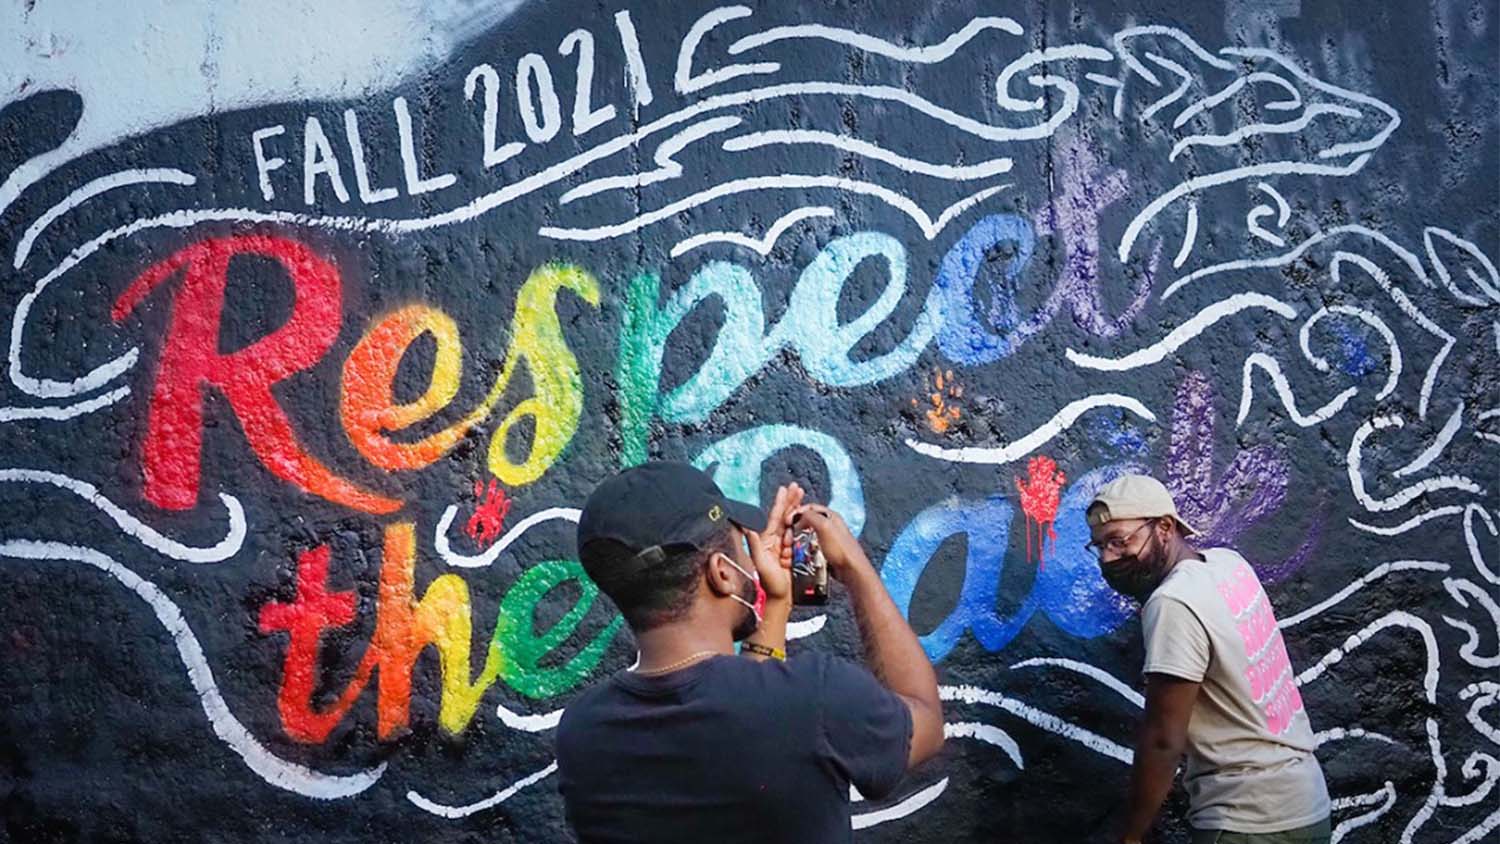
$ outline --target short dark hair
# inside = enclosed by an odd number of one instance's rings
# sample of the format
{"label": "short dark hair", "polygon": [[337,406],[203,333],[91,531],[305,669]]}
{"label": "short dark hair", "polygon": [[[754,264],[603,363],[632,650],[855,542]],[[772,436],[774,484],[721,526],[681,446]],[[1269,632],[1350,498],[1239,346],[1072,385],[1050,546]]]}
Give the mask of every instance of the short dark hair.
{"label": "short dark hair", "polygon": [[662,547],[664,558],[643,568],[635,558],[638,552],[630,546],[612,539],[593,539],[580,550],[580,558],[589,577],[616,606],[634,631],[642,632],[681,618],[691,606],[708,560],[717,552],[733,556],[732,531],[727,527],[696,547],[691,545],[671,545]]}

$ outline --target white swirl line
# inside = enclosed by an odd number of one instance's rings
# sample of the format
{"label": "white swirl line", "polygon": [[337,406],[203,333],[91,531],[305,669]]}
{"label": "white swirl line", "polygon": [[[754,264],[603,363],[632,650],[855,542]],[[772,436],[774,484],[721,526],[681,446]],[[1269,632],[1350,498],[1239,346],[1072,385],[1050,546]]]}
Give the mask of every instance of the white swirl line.
{"label": "white swirl line", "polygon": [[1314,736],[1315,744],[1320,747],[1324,744],[1338,741],[1367,739],[1393,745],[1400,745],[1398,741],[1384,734],[1356,727],[1352,728],[1337,727],[1318,732]]}
{"label": "white swirl line", "polygon": [[1179,129],[1189,120],[1201,113],[1215,107],[1231,98],[1251,82],[1268,82],[1278,85],[1291,94],[1294,99],[1273,102],[1266,105],[1268,110],[1291,110],[1301,106],[1301,94],[1290,82],[1275,74],[1263,71],[1256,71],[1237,78],[1218,91],[1205,97],[1183,110],[1174,122],[1172,128]]}
{"label": "white swirl line", "polygon": [[967,685],[953,686],[939,686],[940,698],[946,701],[957,701],[967,704],[982,704],[997,707],[1042,729],[1078,743],[1095,752],[1128,764],[1132,763],[1133,753],[1130,749],[1053,715],[1010,698],[1000,692]]}
{"label": "white swirl line", "polygon": [[1470,478],[1460,475],[1443,475],[1427,478],[1410,485],[1383,499],[1376,499],[1367,492],[1362,473],[1362,451],[1365,441],[1376,431],[1388,428],[1404,428],[1404,418],[1398,415],[1388,415],[1373,418],[1360,425],[1354,433],[1346,456],[1347,470],[1352,492],[1361,505],[1371,512],[1386,512],[1399,509],[1422,495],[1446,489],[1457,490],[1483,496],[1484,490]]}
{"label": "white swirl line", "polygon": [[1401,124],[1400,113],[1388,104],[1374,97],[1327,83],[1308,74],[1300,67],[1273,51],[1263,48],[1224,47],[1219,52],[1224,55],[1267,59],[1279,65],[1305,83],[1323,92],[1355,102],[1372,106],[1386,114],[1389,119],[1385,127],[1373,137],[1364,141],[1338,144],[1317,153],[1320,158],[1333,158],[1355,153],[1361,153],[1379,149]]}
{"label": "white swirl line", "polygon": [[1437,375],[1445,360],[1456,344],[1456,339],[1419,310],[1403,290],[1394,287],[1385,271],[1363,256],[1343,251],[1335,251],[1330,271],[1331,277],[1336,285],[1341,283],[1343,268],[1346,263],[1352,263],[1366,272],[1392,299],[1403,313],[1425,330],[1444,341],[1444,345],[1434,357],[1424,377],[1419,397],[1419,418],[1425,419]]}
{"label": "white swirl line", "polygon": [[1173,261],[1173,268],[1179,268],[1188,259],[1195,244],[1199,222],[1198,217],[1198,207],[1196,201],[1190,201],[1186,217],[1186,229],[1182,245]]}
{"label": "white swirl line", "polygon": [[[1315,103],[1307,108],[1302,116],[1293,120],[1274,123],[1253,123],[1226,134],[1198,134],[1187,136],[1176,142],[1168,155],[1168,161],[1175,161],[1177,156],[1194,146],[1220,147],[1237,146],[1249,137],[1259,135],[1295,134],[1306,128],[1316,118],[1326,113],[1355,118],[1361,117],[1362,113],[1357,110],[1333,104]],[[1268,104],[1268,108],[1275,104]]]}
{"label": "white swirl line", "polygon": [[1464,512],[1465,508],[1461,505],[1450,505],[1417,515],[1396,525],[1387,527],[1368,524],[1350,517],[1348,521],[1352,526],[1360,530],[1379,535],[1388,536],[1395,536],[1410,530],[1427,521],[1434,519],[1458,514]]}
{"label": "white swirl line", "polygon": [[922,455],[950,462],[990,464],[1005,464],[1023,458],[1073,425],[1084,412],[1100,407],[1116,407],[1128,410],[1149,421],[1156,421],[1155,415],[1136,399],[1129,396],[1109,393],[1093,395],[1073,401],[1061,409],[1047,422],[1007,446],[987,448],[975,447],[948,448],[911,439],[904,441],[908,447]]}
{"label": "white swirl line", "polygon": [[1018,769],[1024,770],[1023,758],[1019,746],[1011,736],[1003,730],[993,725],[977,722],[950,722],[944,724],[944,738],[972,738],[1001,748],[1011,759]]}
{"label": "white swirl line", "polygon": [[1258,368],[1271,377],[1271,384],[1277,392],[1277,396],[1292,421],[1302,427],[1310,427],[1328,420],[1336,414],[1359,393],[1359,387],[1350,387],[1331,399],[1325,405],[1309,414],[1299,411],[1291,385],[1287,383],[1287,376],[1282,374],[1280,361],[1264,352],[1258,352],[1245,359],[1245,368],[1239,395],[1239,412],[1235,418],[1235,426],[1241,426],[1250,415],[1250,403],[1254,396],[1253,374]]}
{"label": "white swirl line", "polygon": [[[1278,209],[1278,227],[1285,227],[1289,219],[1290,208],[1285,198],[1269,184],[1263,181],[1257,183],[1256,188],[1270,196],[1276,202]],[[1276,104],[1269,104],[1267,108],[1272,108]],[[1354,112],[1356,117],[1359,112]]]}
{"label": "white swirl line", "polygon": [[[1454,297],[1467,304],[1484,307],[1500,301],[1500,272],[1486,254],[1474,243],[1458,236],[1449,230],[1437,227],[1427,227],[1423,233],[1424,245],[1429,259],[1443,284]],[[1482,265],[1489,277],[1488,282],[1470,267],[1466,268],[1468,277],[1491,301],[1465,293],[1457,288],[1445,263],[1438,258],[1433,239],[1434,235],[1447,241],[1468,254]]]}
{"label": "white swirl line", "polygon": [[684,171],[681,164],[674,159],[675,155],[693,143],[715,133],[725,131],[742,123],[742,118],[731,116],[720,116],[689,125],[660,144],[652,158],[657,166],[656,170],[601,178],[583,183],[563,193],[559,200],[559,205],[566,205],[576,200],[611,190],[631,190],[680,177]]}
{"label": "white swirl line", "polygon": [[[1490,594],[1469,580],[1449,577],[1444,579],[1443,585],[1452,598],[1463,608],[1468,609],[1471,603],[1463,596],[1467,595],[1477,601],[1490,617],[1491,626],[1500,640],[1500,606]],[[1477,655],[1481,637],[1475,627],[1467,622],[1443,615],[1442,620],[1452,627],[1467,634],[1467,641],[1459,648],[1459,656],[1466,662],[1478,668],[1500,668],[1500,651],[1495,656],[1485,657]]]}
{"label": "white swirl line", "polygon": [[823,145],[864,156],[893,166],[905,172],[956,181],[981,179],[1010,172],[1013,167],[1013,159],[1006,157],[992,158],[969,165],[950,165],[934,163],[905,156],[875,144],[861,139],[822,130],[767,130],[738,136],[724,141],[722,147],[725,151],[738,152],[773,145]]}
{"label": "white swirl line", "polygon": [[764,236],[758,239],[736,232],[708,232],[688,237],[674,245],[670,251],[670,257],[675,258],[691,250],[710,243],[719,242],[742,246],[764,256],[768,255],[781,235],[797,223],[807,219],[835,216],[834,209],[824,206],[812,206],[793,210],[779,218],[768,228]]}
{"label": "white swirl line", "polygon": [[1370,154],[1366,152],[1345,165],[1328,165],[1288,161],[1279,161],[1241,167],[1187,179],[1151,202],[1129,222],[1126,228],[1117,251],[1119,261],[1127,263],[1131,251],[1143,228],[1166,208],[1184,196],[1203,192],[1210,188],[1252,178],[1279,175],[1306,175],[1349,176],[1359,172],[1370,159]]}
{"label": "white swirl line", "polygon": [[1423,682],[1424,698],[1428,704],[1436,704],[1439,673],[1439,652],[1435,636],[1430,626],[1420,618],[1403,611],[1391,611],[1350,636],[1338,647],[1333,649],[1315,664],[1296,677],[1298,685],[1305,685],[1320,677],[1328,668],[1340,662],[1351,652],[1361,646],[1377,633],[1389,627],[1404,627],[1419,633],[1426,650],[1426,669]]}
{"label": "white swirl line", "polygon": [[786,639],[790,641],[808,637],[821,631],[827,623],[827,614],[818,614],[804,620],[789,622],[786,628]]}
{"label": "white swirl line", "polygon": [[1256,368],[1266,372],[1281,403],[1293,422],[1302,428],[1322,423],[1338,413],[1350,399],[1358,393],[1358,389],[1352,386],[1341,392],[1323,406],[1305,415],[1297,409],[1293,392],[1281,369],[1279,361],[1262,352],[1257,352],[1248,356],[1244,362],[1243,369],[1241,398],[1235,424],[1242,426],[1248,416],[1253,396],[1253,373]]}
{"label": "white swirl line", "polygon": [[1344,234],[1356,234],[1374,239],[1389,249],[1411,269],[1414,275],[1428,285],[1433,286],[1416,256],[1379,231],[1355,224],[1351,224],[1315,233],[1285,253],[1261,259],[1238,259],[1201,268],[1190,273],[1173,282],[1161,295],[1163,301],[1169,299],[1183,286],[1213,275],[1225,275],[1247,269],[1276,268],[1285,266],[1295,262],[1306,252],[1318,244]]}
{"label": "white swirl line", "polygon": [[1120,679],[1097,667],[1083,662],[1062,658],[1032,658],[1010,665],[1011,669],[1042,666],[1053,666],[1063,668],[1092,678],[1105,685],[1139,708],[1144,706],[1144,697]]}
{"label": "white swirl line", "polygon": [[867,828],[911,815],[937,799],[945,790],[949,782],[949,778],[945,777],[936,783],[921,790],[903,799],[894,805],[879,810],[851,816],[851,827],[856,830]]}
{"label": "white swirl line", "polygon": [[434,546],[440,557],[450,566],[462,568],[480,568],[489,566],[512,544],[531,528],[546,521],[559,519],[577,523],[581,511],[574,508],[555,507],[543,510],[526,517],[508,530],[498,541],[477,555],[466,555],[453,550],[447,535],[458,512],[458,505],[448,505],[434,530]]}
{"label": "white swirl line", "polygon": [[1394,333],[1384,321],[1373,312],[1352,306],[1337,305],[1318,309],[1303,325],[1299,331],[1299,343],[1303,356],[1320,372],[1328,373],[1333,368],[1327,359],[1312,352],[1310,346],[1310,335],[1312,327],[1330,314],[1341,314],[1356,317],[1373,328],[1387,344],[1390,359],[1388,379],[1376,395],[1377,401],[1386,398],[1396,389],[1402,369],[1402,354]]}
{"label": "white swirl line", "polygon": [[558,765],[555,760],[547,766],[519,780],[487,798],[474,803],[460,806],[449,806],[436,803],[413,790],[406,792],[406,798],[420,809],[447,819],[460,819],[499,805],[524,789],[544,779],[557,771]]}
{"label": "white swirl line", "polygon": [[1142,36],[1162,35],[1177,41],[1197,58],[1207,64],[1222,70],[1235,70],[1234,65],[1202,48],[1193,38],[1180,29],[1163,25],[1144,25],[1127,28],[1119,31],[1112,38],[1112,43],[1119,58],[1133,71],[1145,79],[1154,86],[1160,86],[1160,80],[1136,58],[1126,47],[1126,41]]}
{"label": "white swirl line", "polygon": [[1459,838],[1454,840],[1451,844],[1481,844],[1490,833],[1500,827],[1500,809],[1490,814],[1487,818]]}
{"label": "white swirl line", "polygon": [[1500,531],[1490,513],[1479,505],[1470,503],[1464,510],[1464,526],[1465,538],[1472,562],[1477,572],[1487,581],[1500,585],[1500,575],[1490,569],[1484,559],[1479,546],[1478,537],[1474,528],[1474,515],[1479,515],[1485,522],[1488,530],[1492,537],[1500,536]]}
{"label": "white swirl line", "polygon": [[1336,811],[1349,808],[1369,806],[1384,802],[1376,809],[1341,821],[1335,828],[1330,839],[1330,844],[1337,844],[1351,831],[1374,822],[1391,809],[1397,797],[1393,782],[1387,781],[1381,789],[1371,793],[1338,798],[1331,801],[1331,810]]}
{"label": "white swirl line", "polygon": [[737,5],[713,9],[703,15],[692,25],[680,44],[674,74],[674,86],[679,94],[686,94],[745,75],[768,74],[777,72],[781,67],[779,63],[734,64],[694,75],[692,69],[693,56],[702,40],[708,33],[721,24],[751,16],[753,11],[747,7]]}
{"label": "white swirl line", "polygon": [[60,217],[92,198],[116,188],[149,183],[191,186],[196,183],[196,177],[176,168],[153,168],[124,170],[93,179],[72,192],[37,218],[27,229],[18,243],[12,266],[17,270],[22,267],[36,240],[44,230]]}
{"label": "white swirl line", "polygon": [[926,239],[933,240],[952,219],[974,205],[1010,187],[1009,183],[995,186],[977,192],[949,206],[934,220],[919,206],[905,195],[886,187],[870,182],[833,176],[801,175],[774,175],[732,180],[695,193],[657,209],[618,223],[587,227],[542,226],[537,233],[542,236],[561,240],[584,241],[599,241],[631,233],[722,197],[765,190],[802,190],[816,188],[831,188],[875,197],[907,215],[918,225]]}
{"label": "white swirl line", "polygon": [[1068,347],[1065,357],[1076,366],[1103,371],[1125,371],[1157,363],[1223,319],[1252,308],[1269,310],[1287,319],[1294,319],[1298,313],[1296,307],[1264,294],[1249,292],[1236,294],[1205,307],[1197,314],[1180,325],[1158,342],[1120,358],[1112,359],[1085,354]]}
{"label": "white swirl line", "polygon": [[1258,222],[1261,217],[1273,215],[1275,211],[1269,206],[1261,204],[1254,206],[1246,215],[1246,227],[1250,234],[1263,240],[1279,248],[1285,248],[1286,241],[1278,235],[1262,227]]}
{"label": "white swirl line", "polygon": [[1500,745],[1500,730],[1484,721],[1481,715],[1483,710],[1500,702],[1500,682],[1482,681],[1467,686],[1459,692],[1460,700],[1466,701],[1474,699],[1465,717],[1478,733],[1485,736],[1496,745]]}
{"label": "white swirl line", "polygon": [[1172,71],[1182,80],[1180,85],[1171,92],[1148,105],[1141,113],[1138,120],[1143,122],[1151,118],[1155,113],[1181,98],[1193,83],[1193,77],[1182,65],[1151,52],[1147,52],[1144,56],[1160,66]]}
{"label": "white swirl line", "polygon": [[55,472],[21,469],[0,469],[0,483],[22,483],[45,484],[73,493],[108,516],[125,533],[155,551],[173,559],[200,564],[221,562],[232,557],[240,550],[247,532],[247,523],[242,504],[234,497],[221,492],[218,496],[226,508],[229,524],[225,537],[209,548],[189,546],[163,535],[108,499],[92,484]]}
{"label": "white swirl line", "polygon": [[1428,447],[1410,462],[1392,472],[1393,477],[1402,478],[1424,470],[1439,457],[1455,436],[1462,424],[1462,414],[1465,408],[1464,402],[1460,399],[1454,412]]}
{"label": "white swirl line", "polygon": [[847,29],[818,24],[793,25],[774,27],[753,35],[742,37],[729,46],[728,54],[735,55],[779,41],[794,39],[822,39],[898,60],[924,64],[939,63],[950,57],[977,35],[988,30],[997,30],[1019,36],[1025,34],[1022,26],[1012,18],[983,16],[971,19],[966,25],[937,44],[918,47],[904,47],[880,38]]}
{"label": "white swirl line", "polygon": [[504,725],[512,729],[533,733],[543,732],[555,729],[558,725],[565,709],[561,708],[540,714],[523,714],[515,712],[502,703],[497,706],[496,713]]}
{"label": "white swirl line", "polygon": [[0,556],[34,561],[83,563],[104,572],[144,601],[170,635],[213,732],[259,776],[273,786],[316,799],[329,800],[351,796],[366,790],[380,778],[386,769],[386,763],[348,775],[329,775],[277,757],[261,744],[231,713],[218,688],[201,646],[178,606],[154,584],[95,549],[52,542],[14,540],[0,543]]}
{"label": "white swirl line", "polygon": [[1281,619],[1278,623],[1278,628],[1287,629],[1320,614],[1376,580],[1398,571],[1423,571],[1446,572],[1451,568],[1448,564],[1429,561],[1404,560],[1383,563],[1361,577],[1353,581],[1328,598],[1287,618]]}
{"label": "white swirl line", "polygon": [[[1082,44],[1074,44],[1033,51],[1018,58],[1005,67],[995,80],[996,103],[1005,110],[1018,112],[1043,111],[1047,106],[1045,98],[1040,96],[1030,100],[1023,100],[1011,95],[1009,91],[1013,79],[1039,65],[1046,67],[1069,61],[1084,60],[1105,62],[1114,60],[1115,56],[1103,48]],[[1061,109],[1070,112],[1076,110],[1081,94],[1077,86],[1071,80],[1045,73],[1026,75],[1026,81],[1036,87],[1053,87],[1060,91],[1064,100]],[[1123,87],[1117,90],[1117,99],[1123,92]]]}
{"label": "white swirl line", "polygon": [[85,401],[68,405],[41,407],[0,407],[0,423],[24,420],[38,420],[63,421],[87,414],[111,405],[123,399],[131,392],[129,387],[122,386],[110,392]]}

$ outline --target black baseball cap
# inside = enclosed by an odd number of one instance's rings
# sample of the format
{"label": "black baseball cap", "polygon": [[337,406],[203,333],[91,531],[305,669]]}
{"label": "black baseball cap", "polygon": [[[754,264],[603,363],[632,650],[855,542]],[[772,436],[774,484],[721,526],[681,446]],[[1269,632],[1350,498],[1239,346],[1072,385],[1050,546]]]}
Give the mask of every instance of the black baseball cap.
{"label": "black baseball cap", "polygon": [[600,484],[588,497],[578,521],[577,544],[586,570],[590,562],[582,552],[595,539],[610,539],[627,547],[641,557],[662,556],[642,553],[668,546],[690,546],[697,548],[731,524],[754,530],[763,530],[768,517],[760,508],[728,498],[707,473],[684,462],[652,461],[627,469]]}

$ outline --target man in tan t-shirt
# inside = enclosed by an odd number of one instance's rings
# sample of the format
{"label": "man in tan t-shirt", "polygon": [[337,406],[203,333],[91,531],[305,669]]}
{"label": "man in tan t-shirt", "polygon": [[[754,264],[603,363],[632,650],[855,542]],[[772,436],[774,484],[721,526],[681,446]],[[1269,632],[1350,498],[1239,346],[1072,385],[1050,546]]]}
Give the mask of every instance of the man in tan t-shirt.
{"label": "man in tan t-shirt", "polygon": [[1187,753],[1186,779],[1194,844],[1284,844],[1330,841],[1329,799],[1322,771],[1313,753],[1316,742],[1269,599],[1250,565],[1232,549],[1196,549],[1185,539],[1196,532],[1183,521],[1163,484],[1144,475],[1126,475],[1105,486],[1085,511],[1092,538],[1089,547],[1098,554],[1103,578],[1117,591],[1142,602],[1146,689],[1145,712],[1132,767],[1129,808],[1123,842],[1140,842],[1170,790],[1179,759]]}

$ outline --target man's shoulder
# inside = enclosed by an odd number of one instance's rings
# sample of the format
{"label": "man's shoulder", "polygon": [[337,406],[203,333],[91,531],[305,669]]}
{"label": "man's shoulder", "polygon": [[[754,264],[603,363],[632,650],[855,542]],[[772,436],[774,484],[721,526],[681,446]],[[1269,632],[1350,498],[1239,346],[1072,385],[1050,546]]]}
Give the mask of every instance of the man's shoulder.
{"label": "man's shoulder", "polygon": [[1175,600],[1193,607],[1217,595],[1217,584],[1244,561],[1243,557],[1229,548],[1206,548],[1198,550],[1203,559],[1185,559],[1178,563],[1167,577],[1148,599],[1147,603],[1165,600]]}
{"label": "man's shoulder", "polygon": [[879,688],[878,682],[864,666],[835,654],[822,651],[808,650],[781,661],[770,660],[761,662],[742,660],[724,666],[717,687],[719,692],[734,695],[753,708],[764,709],[764,701],[777,700],[787,713],[800,710],[810,713],[820,711],[830,697],[840,699]]}
{"label": "man's shoulder", "polygon": [[559,743],[564,742],[580,728],[591,722],[604,697],[611,693],[615,684],[614,677],[610,676],[602,679],[582,691],[565,707],[559,718],[556,735]]}

